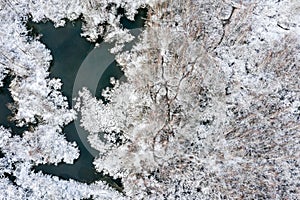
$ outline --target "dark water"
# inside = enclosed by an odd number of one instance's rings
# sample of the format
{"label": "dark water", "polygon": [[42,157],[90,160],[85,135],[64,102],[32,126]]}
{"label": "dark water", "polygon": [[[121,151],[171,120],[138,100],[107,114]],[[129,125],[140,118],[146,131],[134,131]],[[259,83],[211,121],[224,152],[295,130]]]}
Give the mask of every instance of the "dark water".
{"label": "dark water", "polygon": [[[98,84],[96,92],[96,98],[104,100],[101,95],[102,90],[106,88],[107,87],[111,87],[110,80],[111,77],[116,77],[114,78],[118,79],[124,75],[123,71],[121,71],[116,61],[115,61],[111,63],[111,64],[106,71],[105,71]],[[145,23],[145,20],[147,16],[147,9],[139,9],[138,12],[133,21],[128,20],[125,16],[121,17],[120,21],[123,27],[127,29],[133,29],[140,28],[144,27]],[[123,9],[119,9],[117,13],[124,15],[124,13],[125,13]]]}
{"label": "dark water", "polygon": [[34,34],[42,34],[40,41],[45,44],[47,48],[51,50],[53,58],[50,70],[50,78],[59,78],[63,81],[62,91],[63,95],[67,96],[70,106],[71,102],[73,83],[76,77],[77,71],[81,64],[89,53],[94,48],[94,44],[90,43],[85,39],[80,36],[82,23],[79,19],[75,21],[66,23],[66,26],[57,28],[54,27],[52,22],[42,23],[38,23],[28,22],[28,29],[32,28]]}
{"label": "dark water", "polygon": [[[32,28],[35,34],[42,34],[40,41],[50,49],[53,59],[50,69],[50,78],[60,78],[63,84],[62,88],[62,92],[68,99],[69,106],[71,105],[73,84],[78,70],[81,64],[89,53],[94,48],[94,44],[89,42],[80,36],[82,21],[77,20],[72,22],[68,22],[65,27],[58,28],[54,28],[53,23],[49,22],[45,23],[38,23],[28,22],[28,27]],[[78,159],[72,164],[59,163],[57,166],[53,165],[40,165],[35,167],[35,171],[41,171],[46,174],[54,175],[66,180],[72,179],[86,183],[91,183],[97,180],[104,180],[113,186],[117,188],[121,187],[120,180],[114,180],[108,176],[103,176],[103,174],[96,171],[92,163],[94,158],[87,150],[82,143],[76,131],[73,121],[62,129],[68,141],[75,141],[79,147],[80,155]],[[120,74],[120,68],[113,68],[113,72],[109,72],[109,74],[114,74],[114,70],[117,70]]]}
{"label": "dark water", "polygon": [[[82,22],[80,19],[72,22],[68,22],[65,27],[55,29],[52,22],[42,23],[38,23],[28,22],[27,27],[32,30],[31,32],[32,36],[39,34],[43,34],[40,40],[43,43],[50,49],[53,59],[50,70],[50,78],[59,78],[63,81],[62,92],[68,99],[69,105],[71,105],[73,84],[78,70],[81,64],[89,53],[94,48],[94,44],[90,43],[80,36]],[[120,180],[114,180],[108,176],[104,176],[95,170],[92,163],[94,158],[86,149],[82,143],[76,131],[74,121],[68,125],[64,127],[63,131],[68,141],[76,141],[80,150],[80,157],[71,165],[62,163],[57,166],[51,165],[40,165],[35,168],[36,171],[41,171],[46,174],[54,175],[66,180],[70,179],[74,179],[81,182],[91,183],[97,180],[104,180],[117,189],[121,190],[122,185]],[[9,119],[13,114],[11,110],[7,106],[13,102],[8,87],[13,77],[8,76],[4,81],[4,86],[0,90],[0,125],[5,127],[11,129],[14,134],[22,135],[24,131],[29,130],[29,126],[35,126],[35,124],[28,125],[27,127],[17,127],[15,123]],[[114,60],[104,73],[98,84],[96,92],[96,97],[101,99],[101,93],[102,89],[111,86],[109,81],[112,76],[117,79],[124,75]],[[136,17],[134,22],[129,21],[124,17],[121,18],[121,22],[124,28],[133,29],[143,27],[146,14],[146,9],[141,9]],[[0,157],[4,157],[1,151],[0,152]],[[118,11],[122,13],[123,9]]]}
{"label": "dark water", "polygon": [[11,130],[13,134],[20,135],[25,131],[28,130],[28,127],[17,127],[15,123],[11,120],[9,119],[11,118],[13,114],[11,110],[9,108],[9,103],[10,105],[13,101],[10,92],[8,88],[12,78],[9,76],[8,76],[2,81],[4,82],[4,86],[1,88],[0,89],[0,125]]}
{"label": "dark water", "polygon": [[[50,49],[53,59],[50,70],[50,78],[60,78],[63,84],[62,88],[62,92],[68,99],[69,105],[71,105],[73,83],[77,73],[77,71],[83,61],[90,51],[94,49],[94,45],[80,36],[82,22],[78,20],[72,22],[68,22],[65,27],[58,28],[54,28],[53,23],[49,22],[45,23],[35,23],[29,22],[27,26],[32,28],[35,34],[37,33],[42,34],[40,41]],[[102,174],[96,172],[92,164],[94,158],[85,148],[77,134],[74,123],[69,124],[62,129],[68,141],[74,141],[77,143],[80,150],[80,156],[73,165],[61,163],[57,166],[51,165],[40,165],[35,168],[36,172],[40,170],[45,173],[55,175],[65,179],[74,179],[81,182],[91,183],[92,182],[103,178]]]}
{"label": "dark water", "polygon": [[[80,66],[86,57],[94,48],[94,44],[89,42],[80,36],[82,21],[80,20],[70,22],[67,22],[66,26],[59,28],[54,28],[53,23],[49,22],[45,23],[38,23],[28,22],[27,27],[32,30],[31,35],[41,34],[43,35],[40,40],[43,43],[50,49],[53,59],[50,70],[50,78],[60,78],[63,84],[62,88],[62,92],[68,99],[69,105],[71,105],[73,84],[78,70]],[[92,163],[94,158],[83,145],[76,131],[74,121],[68,125],[64,127],[63,131],[68,141],[76,141],[80,150],[80,157],[71,165],[62,163],[57,166],[51,165],[40,165],[35,168],[36,171],[42,171],[43,173],[55,175],[63,179],[74,179],[81,182],[91,183],[97,180],[104,180],[120,190],[121,184],[120,180],[114,180],[107,176],[104,176],[95,170]],[[123,73],[114,61],[104,73],[98,84],[96,97],[101,98],[101,93],[102,89],[111,86],[109,82],[110,77],[120,78],[123,74]],[[143,19],[146,15],[146,10],[141,8],[135,22],[131,22],[124,17],[121,18],[121,22],[123,26],[130,29],[142,27],[145,24]]]}
{"label": "dark water", "polygon": [[107,87],[111,87],[110,80],[111,77],[116,77],[114,78],[118,79],[124,75],[124,74],[120,69],[118,66],[116,61],[112,62],[102,76],[98,84],[96,91],[96,98],[101,99],[105,102],[105,100],[102,96],[101,93],[103,89]]}

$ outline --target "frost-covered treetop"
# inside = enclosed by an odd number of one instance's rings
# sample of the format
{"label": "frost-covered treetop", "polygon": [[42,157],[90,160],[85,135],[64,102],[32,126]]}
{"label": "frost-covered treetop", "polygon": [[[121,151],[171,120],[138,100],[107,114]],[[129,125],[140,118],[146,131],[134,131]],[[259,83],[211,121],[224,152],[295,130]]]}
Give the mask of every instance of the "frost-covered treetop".
{"label": "frost-covered treetop", "polygon": [[[104,199],[282,199],[298,199],[300,189],[300,143],[299,111],[300,105],[300,61],[300,3],[296,1],[251,0],[247,1],[227,0],[183,1],[179,0],[165,1],[121,1],[99,0],[39,1],[3,0],[0,4],[0,53],[0,87],[7,75],[13,78],[9,88],[13,99],[13,118],[18,126],[36,125],[18,136],[0,125],[0,149],[4,156],[0,157],[0,199],[81,199],[85,198]],[[29,37],[25,24],[29,17],[36,22],[51,20],[57,26],[63,26],[66,20],[74,20],[81,16],[84,22],[82,37],[95,42],[100,35],[107,41],[116,43],[116,58],[127,78],[126,82],[112,81],[114,86],[103,91],[104,102],[97,100],[85,87],[79,94],[77,109],[81,115],[82,126],[90,132],[89,139],[92,146],[100,152],[94,162],[96,169],[117,178],[121,178],[124,188],[123,195],[100,181],[89,185],[70,180],[65,182],[57,177],[33,172],[32,167],[38,164],[66,162],[70,164],[80,155],[75,143],[66,142],[61,129],[76,117],[76,112],[70,109],[66,99],[61,92],[61,80],[49,78],[51,52],[36,38]],[[148,7],[147,24],[137,43],[130,51],[118,53],[119,47],[131,39],[127,30],[120,27],[118,8],[124,8],[126,17],[132,20],[140,7]]]}
{"label": "frost-covered treetop", "polygon": [[82,126],[91,133],[89,137],[91,145],[101,153],[94,163],[98,171],[103,171],[113,176],[122,178],[125,194],[134,199],[297,199],[300,194],[300,158],[300,129],[299,125],[300,91],[299,75],[300,47],[300,3],[293,1],[186,1],[174,0],[157,4],[148,14],[148,24],[139,41],[130,52],[118,54],[117,59],[127,78],[126,83],[114,82],[114,88],[104,90],[102,94],[108,102],[98,100],[85,88],[80,92],[78,105],[82,118]]}
{"label": "frost-covered treetop", "polygon": [[82,17],[84,24],[82,36],[93,42],[99,37],[108,36],[111,41],[118,37],[119,32],[122,36],[126,30],[122,30],[119,21],[120,17],[117,13],[117,8],[124,8],[126,16],[132,19],[139,7],[154,5],[154,1],[141,2],[133,1],[57,1],[31,1],[15,0],[11,1],[3,0],[0,4],[0,24],[1,28],[0,35],[0,88],[6,76],[10,76],[12,80],[9,87],[13,101],[10,107],[13,112],[12,120],[19,126],[34,125],[21,135],[16,135],[6,128],[0,125],[0,149],[4,156],[0,158],[0,199],[79,199],[92,197],[96,199],[122,199],[124,196],[110,188],[104,183],[100,182],[90,185],[83,184],[75,181],[64,181],[56,177],[46,176],[32,171],[32,166],[40,164],[57,164],[61,162],[72,163],[80,155],[76,144],[68,142],[62,133],[62,127],[76,118],[76,112],[67,104],[67,98],[60,92],[62,83],[59,79],[49,79],[49,72],[50,63],[52,59],[51,52],[38,39],[30,37],[26,28],[26,23],[29,18],[35,22],[47,20],[53,21],[56,27],[63,26],[66,20],[73,20]]}

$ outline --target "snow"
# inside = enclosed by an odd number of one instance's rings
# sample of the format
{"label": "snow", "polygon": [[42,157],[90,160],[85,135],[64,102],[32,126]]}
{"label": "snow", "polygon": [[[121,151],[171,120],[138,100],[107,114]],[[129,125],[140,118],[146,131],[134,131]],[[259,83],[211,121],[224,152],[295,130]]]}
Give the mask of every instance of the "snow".
{"label": "snow", "polygon": [[[299,195],[299,151],[299,107],[300,103],[299,72],[300,5],[298,1],[255,1],[212,0],[204,1],[120,1],[39,0],[33,1],[14,0],[1,2],[0,18],[1,22],[0,41],[0,87],[7,75],[14,77],[10,85],[15,111],[13,118],[20,127],[33,123],[35,127],[19,136],[15,135],[8,129],[0,126],[0,148],[4,155],[0,160],[0,199],[79,199],[92,197],[96,199],[177,199],[208,199],[239,198],[296,199]],[[100,152],[94,163],[97,170],[122,179],[125,197],[100,181],[89,185],[70,180],[64,181],[56,177],[33,172],[32,166],[42,163],[71,163],[80,155],[75,143],[67,142],[62,134],[62,128],[76,117],[76,111],[69,108],[66,97],[60,92],[62,84],[59,79],[50,79],[48,70],[52,59],[51,52],[36,38],[28,37],[24,22],[30,17],[35,21],[52,20],[57,28],[64,25],[66,19],[73,20],[81,16],[85,22],[82,35],[91,41],[96,41],[99,36],[104,36],[105,41],[114,42],[116,46],[112,49],[128,80],[124,84],[113,80],[114,87],[102,92],[108,103],[104,103],[91,95],[87,88],[83,88],[79,94],[76,110],[80,112],[82,126],[90,132],[89,139],[92,146]],[[129,32],[120,27],[119,16],[115,15],[118,7],[124,8],[126,17],[132,20],[139,7],[150,6],[147,26],[131,51],[121,52],[123,45],[133,39]],[[15,177],[13,182],[8,175]]]}
{"label": "snow", "polygon": [[[109,100],[108,104],[96,100],[87,89],[83,89],[79,96],[78,110],[82,115],[82,126],[91,133],[90,140],[93,147],[99,150],[99,157],[94,162],[97,170],[106,172],[113,176],[122,178],[126,195],[133,199],[166,199],[199,199],[248,198],[297,199],[299,188],[299,171],[297,167],[300,161],[297,156],[299,149],[299,116],[296,110],[300,99],[299,86],[299,3],[295,1],[225,1],[221,2],[212,0],[203,2],[193,1],[186,2],[174,1],[158,5],[149,18],[148,25],[137,43],[130,52],[118,53],[117,60],[124,70],[127,81],[103,92],[103,96]],[[105,131],[104,139],[96,133]],[[280,188],[284,181],[286,188]],[[291,171],[295,172],[295,176],[290,176]]]}
{"label": "snow", "polygon": [[[67,142],[62,133],[62,127],[74,120],[76,116],[76,112],[68,107],[67,98],[60,92],[62,83],[59,79],[50,79],[48,70],[52,59],[51,53],[42,43],[38,41],[39,37],[35,38],[28,36],[25,24],[29,17],[36,22],[52,20],[56,27],[63,26],[66,20],[73,20],[82,15],[85,22],[82,35],[86,36],[90,41],[94,41],[101,36],[105,36],[103,23],[107,22],[113,36],[119,39],[118,30],[123,37],[126,32],[120,29],[118,20],[120,16],[114,16],[117,7],[132,3],[131,1],[119,3],[109,9],[105,9],[114,2],[108,1],[80,1],[76,0],[66,1],[59,1],[55,0],[47,1],[40,0],[32,1],[16,0],[12,1],[1,1],[0,6],[1,30],[0,45],[0,87],[2,87],[4,78],[8,75],[13,78],[9,88],[13,101],[13,119],[19,126],[34,125],[30,131],[26,131],[20,136],[16,136],[7,129],[1,126],[0,131],[1,138],[0,147],[5,157],[0,160],[1,177],[0,186],[1,190],[0,199],[79,199],[92,197],[96,199],[123,199],[122,195],[110,188],[100,181],[90,185],[83,184],[72,180],[63,182],[56,177],[47,176],[40,173],[36,174],[31,170],[34,165],[49,163],[57,164],[61,162],[71,163],[80,156],[76,143]],[[134,8],[128,6],[127,14],[132,15],[138,11],[134,10],[142,5],[142,1]],[[16,177],[15,183],[8,179],[6,174]],[[124,43],[128,39],[122,38],[118,44]]]}

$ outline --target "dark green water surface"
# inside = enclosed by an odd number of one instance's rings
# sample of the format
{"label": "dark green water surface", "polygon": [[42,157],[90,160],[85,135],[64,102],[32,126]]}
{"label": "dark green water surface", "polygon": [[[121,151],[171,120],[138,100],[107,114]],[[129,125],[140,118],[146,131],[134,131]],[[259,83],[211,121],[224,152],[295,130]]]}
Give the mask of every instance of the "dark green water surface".
{"label": "dark green water surface", "polygon": [[[50,69],[50,78],[60,78],[63,84],[62,89],[62,94],[68,98],[68,102],[71,108],[72,102],[72,95],[73,85],[78,71],[82,63],[88,54],[94,49],[95,45],[80,36],[82,23],[82,20],[78,19],[78,20],[66,23],[65,27],[55,28],[54,27],[52,22],[40,23],[34,23],[30,21],[26,24],[32,36],[41,35],[40,41],[50,50],[53,57]],[[40,165],[34,168],[35,171],[41,171],[46,174],[54,175],[66,180],[71,179],[86,183],[91,183],[97,180],[105,180],[114,187],[120,189],[122,186],[120,180],[113,180],[111,177],[105,176],[95,170],[92,163],[94,158],[85,147],[82,143],[77,133],[74,123],[73,122],[63,128],[67,140],[71,142],[74,141],[77,143],[80,150],[80,156],[73,165],[61,163],[57,166],[53,165]],[[7,77],[4,81],[5,85],[0,90],[0,124],[11,129],[13,133],[21,135],[29,127],[20,128],[15,126],[15,123],[9,120],[9,118],[12,114],[11,110],[6,106],[13,101],[8,90],[11,78],[12,77]],[[102,89],[111,86],[109,82],[110,77],[120,78],[123,74],[115,61],[113,61],[105,71],[100,80],[97,87],[96,96],[97,98],[101,98],[101,93]],[[129,21],[124,17],[121,18],[121,22],[124,28],[133,29],[143,27],[146,14],[146,9],[141,9],[136,17],[134,22]],[[123,12],[123,10],[119,10],[119,14]],[[101,42],[101,37],[100,39],[96,42]],[[0,157],[3,156],[0,151]]]}
{"label": "dark green water surface", "polygon": [[[58,28],[54,28],[53,23],[49,22],[45,23],[35,23],[29,22],[27,26],[31,27],[34,33],[42,34],[40,41],[50,49],[53,59],[50,70],[50,78],[60,78],[63,84],[62,88],[62,92],[68,99],[69,105],[71,105],[72,97],[72,91],[74,80],[76,77],[77,71],[89,52],[93,50],[94,46],[95,45],[80,36],[82,22],[79,20],[71,22],[67,22],[66,26]],[[64,127],[63,131],[65,134],[68,141],[74,141],[77,143],[80,150],[80,156],[73,165],[61,163],[57,166],[51,165],[40,165],[34,170],[44,172],[44,173],[58,176],[64,179],[74,179],[83,182],[90,183],[96,180],[103,179],[102,175],[95,170],[92,164],[94,158],[85,148],[77,134],[74,123],[71,123]]]}

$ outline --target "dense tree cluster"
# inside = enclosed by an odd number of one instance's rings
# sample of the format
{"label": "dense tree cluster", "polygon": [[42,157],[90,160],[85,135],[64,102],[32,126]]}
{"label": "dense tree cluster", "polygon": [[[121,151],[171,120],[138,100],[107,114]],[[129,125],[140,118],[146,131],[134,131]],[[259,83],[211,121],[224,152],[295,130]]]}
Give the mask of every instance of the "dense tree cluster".
{"label": "dense tree cluster", "polygon": [[[0,87],[6,75],[12,76],[10,91],[14,102],[11,106],[13,113],[12,119],[20,126],[34,125],[21,135],[16,135],[6,128],[0,127],[0,191],[0,199],[79,199],[92,197],[98,199],[276,199],[298,199],[300,188],[300,129],[299,125],[300,117],[300,41],[300,5],[297,1],[219,0],[196,1],[192,0],[150,1],[73,0],[67,1],[44,1],[2,0],[0,4]],[[86,87],[79,94],[75,110],[71,109],[61,91],[62,82],[58,79],[50,79],[48,70],[52,59],[51,53],[38,39],[29,36],[25,24],[30,17],[33,21],[51,20],[57,26],[63,26],[66,20],[73,20],[82,17],[84,23],[82,36],[94,42],[101,36],[108,42],[115,42],[116,46],[111,51],[116,53],[116,59],[126,76],[126,81],[110,80],[114,87],[103,90],[104,101],[95,99]],[[76,110],[80,112],[82,127],[89,131],[89,142],[100,153],[94,162],[96,169],[122,180],[124,193],[119,193],[102,182],[98,182],[88,185],[71,180],[65,182],[59,178],[33,172],[32,166],[43,163],[71,163],[80,155],[75,143],[66,142],[61,128],[76,118]],[[127,17],[132,20],[139,7],[148,7],[147,25],[131,51],[120,51],[125,43],[132,39],[127,30],[121,27],[119,9],[123,8]]]}
{"label": "dense tree cluster", "polygon": [[81,111],[83,127],[91,133],[90,142],[100,153],[99,158],[95,160],[95,165],[98,170],[123,179],[125,194],[134,199],[215,199],[234,198],[295,199],[299,194],[300,175],[299,170],[300,135],[299,118],[300,89],[299,76],[299,13],[297,13],[300,4],[250,1],[241,3],[231,2],[207,1],[203,2],[174,0],[159,4],[150,11],[147,26],[138,42],[130,52],[118,54],[116,59],[122,67],[127,78],[126,84],[113,81],[115,86],[102,92],[108,102],[97,101],[85,88],[81,93],[78,106]]}
{"label": "dense tree cluster", "polygon": [[59,79],[49,79],[49,72],[50,63],[52,59],[51,52],[39,40],[39,36],[35,38],[29,36],[26,24],[29,19],[35,22],[50,20],[54,22],[55,26],[63,26],[66,20],[73,20],[80,17],[85,21],[82,35],[91,41],[96,41],[98,37],[108,35],[108,40],[113,40],[119,34],[109,35],[110,31],[118,33],[122,31],[119,21],[120,17],[117,12],[117,8],[126,7],[126,15],[131,18],[145,2],[136,3],[131,2],[93,1],[31,1],[15,0],[11,1],[3,0],[0,4],[1,35],[0,40],[0,86],[3,86],[3,81],[6,76],[10,76],[12,80],[9,87],[10,92],[14,102],[11,103],[10,108],[13,112],[11,118],[19,127],[30,126],[29,130],[17,135],[10,130],[1,126],[0,131],[1,139],[0,145],[2,157],[0,163],[0,186],[1,190],[0,199],[81,199],[90,197],[104,199],[119,199],[123,196],[101,182],[89,185],[73,181],[62,181],[57,178],[33,173],[32,166],[40,164],[57,164],[61,162],[72,163],[80,155],[75,143],[67,142],[62,132],[62,127],[74,120],[77,113],[69,107],[67,100],[60,91],[62,83]]}

